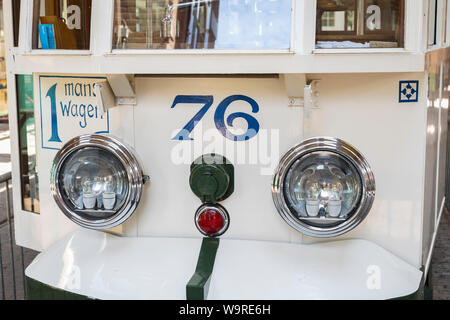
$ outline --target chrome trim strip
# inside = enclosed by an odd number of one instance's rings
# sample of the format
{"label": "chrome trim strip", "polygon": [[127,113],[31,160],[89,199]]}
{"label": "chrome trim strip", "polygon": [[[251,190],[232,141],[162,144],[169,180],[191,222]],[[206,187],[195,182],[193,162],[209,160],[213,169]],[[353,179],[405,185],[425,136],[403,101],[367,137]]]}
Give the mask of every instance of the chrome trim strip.
{"label": "chrome trim strip", "polygon": [[[375,196],[375,177],[367,161],[361,153],[351,145],[340,139],[331,137],[315,137],[306,140],[291,149],[282,157],[273,177],[272,182],[272,197],[275,205],[280,215],[291,227],[300,232],[311,237],[326,238],[335,237],[348,232],[354,228],[362,222],[368,214],[372,206]],[[312,152],[326,151],[335,153],[343,157],[353,164],[357,170],[360,176],[362,184],[362,194],[358,205],[351,217],[338,225],[331,227],[318,227],[310,225],[298,219],[289,208],[283,195],[284,180],[288,171],[295,161]]]}
{"label": "chrome trim strip", "polygon": [[[59,150],[54,159],[51,170],[50,181],[50,185],[51,193],[58,206],[68,218],[80,226],[91,229],[100,230],[112,228],[124,223],[134,212],[138,205],[141,198],[143,185],[147,177],[143,173],[142,165],[132,148],[113,136],[104,134],[86,134],[74,138],[69,141]],[[129,187],[127,195],[122,205],[119,209],[116,214],[106,219],[92,220],[83,217],[72,211],[63,198],[59,181],[60,170],[66,159],[74,152],[85,147],[96,147],[108,151],[119,159],[126,171],[129,183]]]}

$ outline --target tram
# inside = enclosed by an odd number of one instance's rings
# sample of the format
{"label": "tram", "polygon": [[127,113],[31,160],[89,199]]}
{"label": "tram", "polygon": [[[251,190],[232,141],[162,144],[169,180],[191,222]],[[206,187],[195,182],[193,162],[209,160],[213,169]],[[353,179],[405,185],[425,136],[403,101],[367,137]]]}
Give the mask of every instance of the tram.
{"label": "tram", "polygon": [[4,0],[5,39],[12,154],[16,244],[41,252],[26,270],[28,299],[216,299],[388,299],[421,297],[428,276],[433,247],[445,201],[444,191],[449,87],[450,4],[442,0]]}

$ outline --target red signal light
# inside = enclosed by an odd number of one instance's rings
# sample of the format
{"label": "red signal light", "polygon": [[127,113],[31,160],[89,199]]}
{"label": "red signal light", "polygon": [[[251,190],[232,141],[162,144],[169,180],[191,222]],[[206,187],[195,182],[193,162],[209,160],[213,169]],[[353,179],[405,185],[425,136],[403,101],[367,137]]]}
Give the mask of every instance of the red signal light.
{"label": "red signal light", "polygon": [[195,219],[196,225],[198,229],[203,235],[211,237],[215,237],[223,234],[227,230],[229,223],[229,215],[223,207],[219,205],[209,205],[205,204],[200,207],[196,212]]}
{"label": "red signal light", "polygon": [[206,233],[210,234],[214,234],[221,230],[222,228],[224,223],[222,215],[220,214],[218,210],[214,209],[206,209],[200,213],[198,220],[198,224],[201,229]]}

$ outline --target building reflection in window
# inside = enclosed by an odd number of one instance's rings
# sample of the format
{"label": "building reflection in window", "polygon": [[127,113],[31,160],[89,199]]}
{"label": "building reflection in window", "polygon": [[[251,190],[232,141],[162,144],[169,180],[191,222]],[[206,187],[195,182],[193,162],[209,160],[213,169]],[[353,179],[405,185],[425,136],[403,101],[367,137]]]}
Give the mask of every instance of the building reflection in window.
{"label": "building reflection in window", "polygon": [[113,48],[118,49],[289,49],[290,45],[291,15],[291,0],[115,0],[115,15]]}
{"label": "building reflection in window", "polygon": [[34,11],[32,49],[59,49],[88,50],[90,46],[90,35],[92,0],[34,0]]}
{"label": "building reflection in window", "polygon": [[318,0],[317,4],[316,35],[316,48],[384,48],[403,47],[404,29],[404,0]]}

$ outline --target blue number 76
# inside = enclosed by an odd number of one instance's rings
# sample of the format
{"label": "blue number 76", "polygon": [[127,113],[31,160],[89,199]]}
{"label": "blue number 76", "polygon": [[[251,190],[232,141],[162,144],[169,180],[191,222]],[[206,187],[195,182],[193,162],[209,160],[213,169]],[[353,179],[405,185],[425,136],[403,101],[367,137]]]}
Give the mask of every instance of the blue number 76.
{"label": "blue number 76", "polygon": [[[260,128],[258,121],[252,116],[246,113],[240,112],[233,113],[229,115],[225,124],[225,112],[229,105],[234,102],[239,100],[244,101],[250,104],[252,113],[259,113],[259,107],[256,101],[248,96],[240,95],[233,95],[224,99],[218,106],[214,116],[214,120],[216,127],[221,133],[225,137],[230,140],[237,141],[243,141],[248,140],[257,135]],[[175,98],[171,108],[173,108],[180,103],[202,104],[204,105],[195,115],[172,140],[193,140],[190,135],[196,125],[203,117],[212,105],[213,103],[213,96],[185,95],[178,95]],[[248,127],[246,132],[240,135],[235,135],[228,130],[227,125],[231,128],[235,118],[242,118],[246,120],[248,124]]]}

